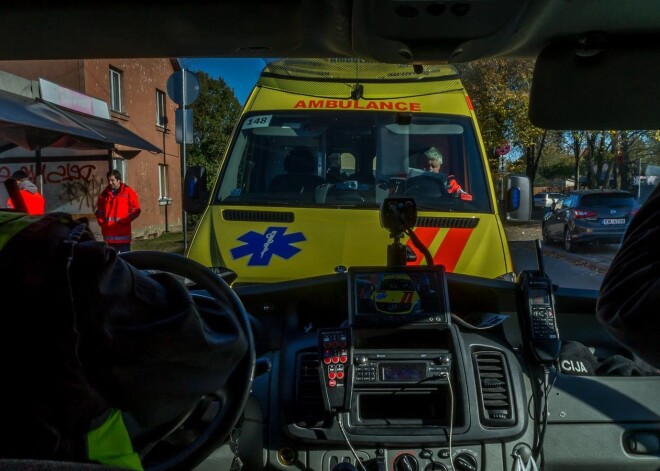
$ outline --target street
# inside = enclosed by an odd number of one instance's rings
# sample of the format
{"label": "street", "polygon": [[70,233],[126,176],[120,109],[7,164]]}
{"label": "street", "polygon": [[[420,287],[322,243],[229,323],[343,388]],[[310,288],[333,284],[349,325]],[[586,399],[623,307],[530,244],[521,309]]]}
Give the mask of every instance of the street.
{"label": "street", "polygon": [[[543,262],[546,273],[555,284],[564,287],[587,289],[599,289],[604,275],[619,246],[615,245],[586,246],[579,248],[576,253],[570,253],[566,251],[559,245],[550,245],[542,244]],[[537,269],[537,265],[534,240],[541,239],[540,222],[538,215],[534,214],[535,218],[528,223],[515,225],[510,224],[505,226],[514,267],[514,271],[518,273],[524,269]]]}

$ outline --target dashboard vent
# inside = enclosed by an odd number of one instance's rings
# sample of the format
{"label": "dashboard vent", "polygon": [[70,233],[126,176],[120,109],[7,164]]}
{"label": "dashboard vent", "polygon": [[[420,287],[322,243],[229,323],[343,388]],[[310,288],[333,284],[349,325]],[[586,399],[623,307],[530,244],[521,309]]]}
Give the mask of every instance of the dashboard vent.
{"label": "dashboard vent", "polygon": [[322,425],[324,418],[324,411],[319,372],[319,360],[316,352],[312,353],[302,353],[298,358],[298,363],[297,368],[298,374],[296,392],[296,399],[293,414],[294,420],[299,426],[308,427],[312,427]]}
{"label": "dashboard vent", "polygon": [[477,378],[481,422],[484,426],[501,427],[513,426],[516,421],[514,416],[513,399],[511,389],[511,383],[509,371],[504,354],[494,350],[484,350],[472,352],[473,363]]}

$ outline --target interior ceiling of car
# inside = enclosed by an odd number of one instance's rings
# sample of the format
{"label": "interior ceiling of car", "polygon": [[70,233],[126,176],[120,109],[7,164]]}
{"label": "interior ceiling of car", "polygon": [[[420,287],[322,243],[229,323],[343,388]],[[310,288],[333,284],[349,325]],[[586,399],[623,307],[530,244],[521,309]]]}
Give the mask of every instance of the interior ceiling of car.
{"label": "interior ceiling of car", "polygon": [[559,41],[583,44],[596,37],[599,43],[641,34],[660,36],[660,9],[657,2],[645,0],[463,0],[456,1],[414,0],[293,0],[264,1],[253,0],[210,2],[206,0],[175,1],[123,0],[98,0],[93,2],[25,0],[21,2],[1,2],[0,7],[0,27],[3,32],[0,60],[100,58],[125,57],[362,57],[391,63],[414,62],[424,63],[459,62],[500,55],[534,57],[549,44]]}
{"label": "interior ceiling of car", "polygon": [[[660,92],[656,78],[660,54],[660,3],[647,0],[333,0],[223,1],[191,0],[187,2],[138,0],[56,1],[26,0],[0,3],[0,28],[3,32],[0,60],[174,57],[251,57],[255,58],[296,57],[355,57],[392,63],[459,63],[491,57],[537,58],[553,73],[532,85],[530,118],[535,125],[551,129],[591,128],[596,129],[659,129],[660,116],[652,111],[660,108]],[[575,92],[574,77],[588,88]],[[621,106],[630,113],[612,112]]]}

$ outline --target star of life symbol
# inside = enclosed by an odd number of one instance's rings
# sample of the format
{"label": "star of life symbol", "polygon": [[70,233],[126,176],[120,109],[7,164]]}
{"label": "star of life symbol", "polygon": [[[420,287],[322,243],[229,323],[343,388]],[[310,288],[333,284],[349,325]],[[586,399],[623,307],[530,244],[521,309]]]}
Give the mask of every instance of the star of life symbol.
{"label": "star of life symbol", "polygon": [[250,255],[248,266],[267,266],[270,262],[273,255],[276,255],[284,259],[289,259],[294,255],[301,251],[301,249],[290,244],[292,244],[306,240],[302,232],[297,232],[289,234],[285,234],[287,227],[268,227],[263,235],[251,230],[237,239],[245,244],[234,248],[230,250],[233,259],[239,259]]}

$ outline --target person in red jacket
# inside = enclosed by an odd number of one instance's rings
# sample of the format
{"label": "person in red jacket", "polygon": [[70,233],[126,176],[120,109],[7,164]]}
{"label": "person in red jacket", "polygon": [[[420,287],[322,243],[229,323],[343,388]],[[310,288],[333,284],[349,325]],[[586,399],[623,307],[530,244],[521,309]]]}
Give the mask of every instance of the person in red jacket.
{"label": "person in red jacket", "polygon": [[[434,147],[431,147],[422,153],[418,161],[418,165],[421,169],[431,173],[440,174],[440,168],[443,162],[443,157],[440,151]],[[455,175],[448,175],[446,178],[446,188],[450,195],[454,195],[462,200],[468,201],[472,201],[472,196],[463,189],[456,179]],[[443,173],[443,179],[445,178]]]}
{"label": "person in red jacket", "polygon": [[135,191],[122,182],[121,173],[117,170],[113,170],[107,173],[108,185],[98,198],[96,215],[104,240],[118,252],[129,252],[132,239],[131,223],[140,215],[141,211],[138,198]]}
{"label": "person in red jacket", "polygon": [[[38,191],[36,186],[29,178],[26,172],[22,170],[18,170],[9,177],[16,180],[18,184],[22,198],[27,208],[28,214],[33,215],[43,215],[45,211],[45,201],[42,195]],[[15,205],[11,198],[7,202],[7,208],[15,208]]]}

